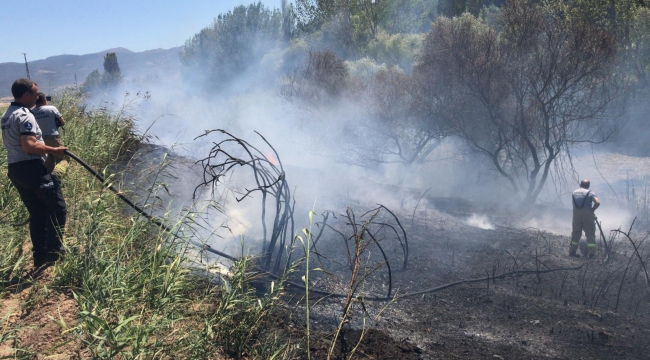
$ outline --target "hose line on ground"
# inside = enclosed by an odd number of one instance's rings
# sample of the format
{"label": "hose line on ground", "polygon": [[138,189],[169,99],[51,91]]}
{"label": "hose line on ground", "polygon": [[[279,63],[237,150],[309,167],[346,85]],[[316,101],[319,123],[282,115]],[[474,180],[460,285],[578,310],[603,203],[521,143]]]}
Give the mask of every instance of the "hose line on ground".
{"label": "hose line on ground", "polygon": [[[547,273],[562,271],[574,271],[579,270],[584,267],[586,262],[576,267],[551,269],[543,270],[517,270],[499,275],[457,281],[432,288],[410,293],[407,293],[393,297],[359,297],[360,300],[371,301],[389,301],[437,292],[451,287],[463,284],[482,282],[510,277],[517,277],[525,275],[537,275]],[[110,190],[114,193],[127,204],[140,214],[168,233],[174,235],[174,231],[159,220],[146,212],[127,198],[111,185],[107,184],[103,177],[86,163],[70,151],[66,150],[65,154],[69,156],[82,166]],[[195,246],[199,247],[203,250],[233,261],[239,261],[240,259],[214,249],[208,245],[198,243],[191,241]],[[309,292],[327,297],[344,298],[348,296],[347,294],[335,293],[317,289],[309,288]],[[286,281],[287,284],[303,290],[305,290],[305,286],[290,281]],[[276,280],[281,278],[267,271],[259,270],[264,274]]]}

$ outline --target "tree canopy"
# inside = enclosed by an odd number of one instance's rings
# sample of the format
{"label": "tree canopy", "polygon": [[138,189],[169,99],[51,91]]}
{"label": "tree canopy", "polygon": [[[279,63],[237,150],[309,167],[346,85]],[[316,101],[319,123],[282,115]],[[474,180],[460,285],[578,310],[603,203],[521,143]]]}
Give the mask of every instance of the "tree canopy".
{"label": "tree canopy", "polygon": [[[202,30],[187,41],[180,51],[181,62],[190,71],[200,71],[203,76],[207,75],[206,80],[207,88],[219,88],[248,69],[252,65],[260,61],[264,54],[281,42],[290,30],[283,26],[283,16],[281,11],[277,9],[272,10],[259,3],[246,6],[239,6],[225,14],[221,14],[214,20],[212,25]],[[286,18],[291,19],[291,16],[285,14]]]}
{"label": "tree canopy", "polygon": [[93,70],[87,77],[82,86],[82,90],[89,93],[98,90],[107,91],[112,89],[121,82],[123,78],[121,72],[116,53],[107,53],[104,57],[103,67],[105,71],[101,75],[97,69]]}
{"label": "tree canopy", "polygon": [[[187,41],[180,54],[186,69],[200,69],[210,87],[217,88],[227,83],[272,52],[276,62],[272,68],[284,70],[280,93],[310,116],[353,99],[356,110],[336,140],[345,141],[343,162],[373,168],[392,161],[405,164],[426,163],[430,154],[446,138],[461,139],[465,150],[484,158],[525,202],[534,202],[550,177],[561,177],[571,169],[571,153],[578,144],[605,142],[621,131],[620,120],[624,104],[633,104],[643,111],[650,106],[641,101],[650,91],[650,10],[644,1],[530,0],[296,0],[292,4],[282,0],[280,9],[270,10],[259,3],[237,7],[232,11],[218,16],[212,24]],[[641,125],[641,117],[627,116],[626,123]]]}

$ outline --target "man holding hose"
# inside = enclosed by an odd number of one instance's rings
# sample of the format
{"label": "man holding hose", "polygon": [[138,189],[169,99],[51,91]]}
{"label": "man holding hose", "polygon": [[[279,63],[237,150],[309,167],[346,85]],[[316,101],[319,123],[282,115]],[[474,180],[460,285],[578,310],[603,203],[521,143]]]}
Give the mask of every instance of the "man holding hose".
{"label": "man holding hose", "polygon": [[595,241],[595,223],[596,217],[594,212],[600,205],[600,200],[596,197],[595,193],[589,190],[590,185],[590,181],[585,179],[580,182],[580,188],[576,190],[572,193],[573,212],[572,233],[572,237],[569,251],[569,255],[573,257],[577,257],[576,251],[580,243],[583,230],[587,240],[587,253],[583,255],[589,258],[593,258],[597,251],[597,245]]}
{"label": "man holding hose", "polygon": [[12,85],[12,94],[15,99],[2,117],[1,125],[3,145],[7,151],[8,163],[8,177],[16,188],[30,215],[30,234],[33,247],[34,268],[57,261],[62,245],[61,241],[67,213],[66,204],[63,198],[58,181],[50,175],[44,165],[47,156],[55,155],[63,157],[67,148],[62,146],[52,147],[44,144],[41,130],[30,109],[35,105],[38,95],[38,87],[36,83],[27,79],[18,79]]}

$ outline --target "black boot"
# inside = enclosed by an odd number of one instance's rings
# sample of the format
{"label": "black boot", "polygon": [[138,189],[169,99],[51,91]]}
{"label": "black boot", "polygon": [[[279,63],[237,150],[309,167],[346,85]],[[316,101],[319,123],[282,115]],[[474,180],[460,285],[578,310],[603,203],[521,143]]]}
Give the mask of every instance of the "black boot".
{"label": "black boot", "polygon": [[49,263],[53,264],[54,263],[61,258],[60,253],[58,252],[49,252],[46,256],[46,262]]}
{"label": "black boot", "polygon": [[49,262],[48,259],[48,255],[50,255],[46,252],[33,252],[33,260],[34,268],[37,269],[43,266]]}

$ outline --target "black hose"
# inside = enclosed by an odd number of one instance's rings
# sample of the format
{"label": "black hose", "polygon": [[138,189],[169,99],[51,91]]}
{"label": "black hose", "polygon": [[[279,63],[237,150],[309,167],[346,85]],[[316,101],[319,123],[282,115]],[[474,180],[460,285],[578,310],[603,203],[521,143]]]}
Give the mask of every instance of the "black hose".
{"label": "black hose", "polygon": [[[153,222],[158,226],[169,232],[172,230],[163,224],[158,220],[154,218],[132,202],[116,189],[112,185],[107,185],[108,189],[115,193],[115,194],[127,204],[139,213],[147,218]],[[65,154],[71,157],[93,175],[101,182],[104,184],[106,183],[105,179],[97,172],[93,169],[86,163],[70,151],[65,150]]]}
{"label": "black hose", "polygon": [[600,231],[601,236],[605,246],[605,250],[606,252],[605,256],[605,260],[606,262],[609,258],[609,247],[603,231],[601,225],[601,223],[596,218],[596,223]]}
{"label": "black hose", "polygon": [[[111,185],[107,185],[108,189],[113,192],[128,205],[140,214],[168,233],[173,233],[173,230],[135,204],[126,197]],[[68,150],[65,150],[65,154],[69,156],[73,159],[99,180],[102,184],[106,184],[105,179],[96,171],[77,156]],[[192,242],[202,248],[202,249],[233,261],[238,261],[239,259],[214,249],[208,245]]]}

